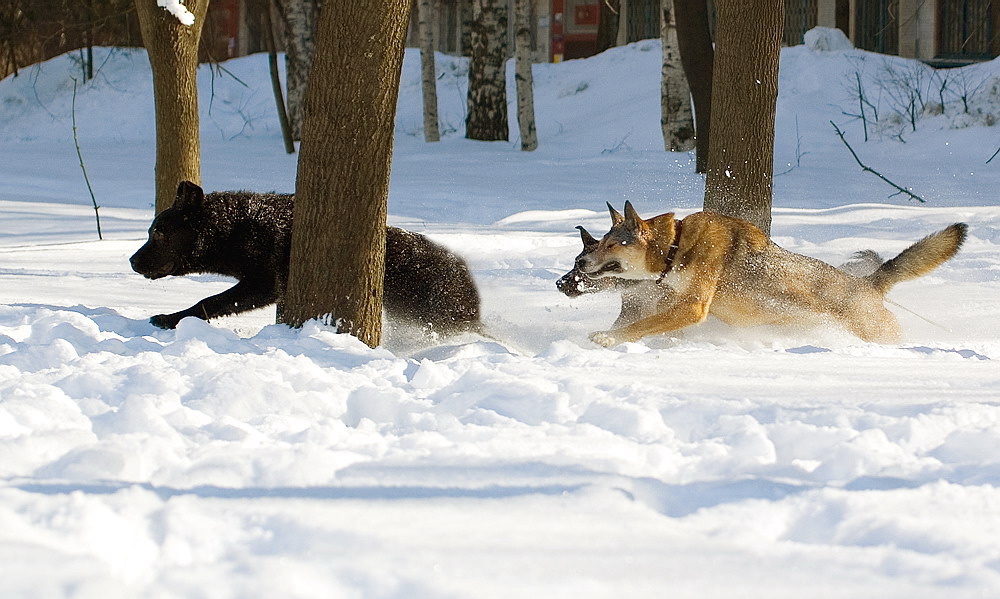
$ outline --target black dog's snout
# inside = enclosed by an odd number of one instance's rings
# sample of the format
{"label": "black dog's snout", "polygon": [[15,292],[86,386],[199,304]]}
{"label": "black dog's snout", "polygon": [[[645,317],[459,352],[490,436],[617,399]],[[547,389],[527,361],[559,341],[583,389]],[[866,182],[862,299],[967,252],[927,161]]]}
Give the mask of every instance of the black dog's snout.
{"label": "black dog's snout", "polygon": [[571,271],[564,275],[556,281],[556,286],[558,290],[569,297],[574,297],[582,294],[582,291],[579,289],[580,277],[575,271]]}
{"label": "black dog's snout", "polygon": [[134,271],[139,272],[137,268],[137,262],[140,257],[142,251],[140,247],[140,250],[136,251],[129,259],[130,266]]}

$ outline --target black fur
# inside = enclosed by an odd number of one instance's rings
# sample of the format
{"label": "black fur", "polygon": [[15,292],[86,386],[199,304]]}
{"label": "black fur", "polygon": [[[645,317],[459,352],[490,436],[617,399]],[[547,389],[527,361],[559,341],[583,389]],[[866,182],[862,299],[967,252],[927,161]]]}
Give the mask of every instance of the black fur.
{"label": "black fur", "polygon": [[[267,194],[242,191],[213,192],[205,195],[200,187],[189,181],[179,185],[174,205],[157,216],[149,229],[149,239],[130,259],[133,270],[151,279],[197,273],[213,273],[237,278],[238,284],[220,294],[206,298],[179,313],[154,315],[149,321],[161,328],[174,328],[183,317],[193,316],[204,320],[239,313],[282,301],[287,284],[294,196],[287,194]],[[406,321],[434,332],[449,334],[467,330],[480,331],[479,296],[466,264],[462,259],[421,235],[387,226],[387,238],[383,304],[390,318]]]}

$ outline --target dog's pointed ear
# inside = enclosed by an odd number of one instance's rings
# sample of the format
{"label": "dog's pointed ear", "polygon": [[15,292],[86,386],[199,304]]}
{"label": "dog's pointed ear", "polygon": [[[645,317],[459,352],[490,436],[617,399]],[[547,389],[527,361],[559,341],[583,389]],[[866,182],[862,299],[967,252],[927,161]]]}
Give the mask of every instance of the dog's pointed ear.
{"label": "dog's pointed ear", "polygon": [[624,220],[625,224],[629,229],[636,230],[640,229],[644,221],[640,217],[630,202],[626,200],[625,205],[625,213]]}
{"label": "dog's pointed ear", "polygon": [[580,231],[581,239],[583,243],[584,249],[587,250],[599,244],[599,241],[592,236],[583,226],[577,226],[576,228]]}
{"label": "dog's pointed ear", "polygon": [[675,214],[672,212],[653,217],[645,221],[651,230],[663,235],[667,238],[673,239],[674,231]]}
{"label": "dog's pointed ear", "polygon": [[617,225],[624,221],[624,216],[619,212],[608,202],[607,205],[609,209],[612,221],[612,226]]}
{"label": "dog's pointed ear", "polygon": [[201,187],[190,181],[185,180],[179,183],[173,207],[179,209],[196,208],[201,206],[204,198],[204,193]]}

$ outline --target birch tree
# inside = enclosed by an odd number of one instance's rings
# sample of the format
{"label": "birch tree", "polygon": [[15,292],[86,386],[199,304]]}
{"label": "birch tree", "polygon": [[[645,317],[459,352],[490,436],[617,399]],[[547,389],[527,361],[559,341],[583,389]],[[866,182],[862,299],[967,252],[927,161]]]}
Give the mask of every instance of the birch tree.
{"label": "birch tree", "polygon": [[716,0],[717,15],[716,28],[717,33],[712,92],[712,140],[708,162],[704,208],[750,221],[766,233],[770,233],[775,108],[777,95],[778,67],[784,17],[784,0],[761,0],[750,3],[743,0]]}
{"label": "birch tree", "polygon": [[320,15],[313,68],[305,100],[305,118],[299,158],[288,286],[284,302],[279,308],[278,320],[296,327],[315,317],[336,325],[339,332],[351,334],[373,347],[381,343],[386,218],[395,111],[411,0],[355,0],[326,6]]}
{"label": "birch tree", "polygon": [[507,111],[505,65],[506,59],[507,0],[473,0],[473,22],[471,42],[471,58],[469,70],[468,111],[466,122],[466,137],[473,140],[490,141],[508,140],[509,135]]}
{"label": "birch tree", "polygon": [[682,67],[677,42],[677,35],[673,20],[673,0],[661,0],[660,20],[663,59],[661,73],[661,123],[665,149],[669,151],[687,151],[695,147],[695,137],[694,122],[691,107],[691,95]]}
{"label": "birch tree", "polygon": [[157,0],[134,0],[144,45],[147,51],[153,76],[156,142],[155,179],[155,212],[159,213],[173,205],[178,184],[185,179],[200,184],[200,141],[197,84],[198,46],[209,0],[188,0],[182,5],[175,0],[164,2],[167,10],[158,5]]}
{"label": "birch tree", "polygon": [[709,25],[707,0],[673,0],[679,51],[683,69],[693,98],[696,133],[696,172],[705,173],[707,169],[710,146],[710,138],[714,52]]}
{"label": "birch tree", "polygon": [[440,138],[437,105],[435,51],[433,29],[433,0],[417,0],[419,38],[421,53],[424,133],[425,142],[437,142]]}
{"label": "birch tree", "polygon": [[616,45],[620,47],[627,45],[628,41],[628,25],[629,21],[628,8],[629,0],[619,0],[619,6],[618,27]]}
{"label": "birch tree", "polygon": [[293,139],[299,142],[302,138],[303,112],[304,100],[315,46],[316,26],[318,11],[316,0],[274,0],[283,25],[284,34],[286,85],[286,100],[289,122]]}
{"label": "birch tree", "polygon": [[538,147],[534,112],[532,62],[530,47],[531,35],[531,7],[530,0],[515,0],[515,76],[518,111],[518,120],[522,151],[533,151]]}

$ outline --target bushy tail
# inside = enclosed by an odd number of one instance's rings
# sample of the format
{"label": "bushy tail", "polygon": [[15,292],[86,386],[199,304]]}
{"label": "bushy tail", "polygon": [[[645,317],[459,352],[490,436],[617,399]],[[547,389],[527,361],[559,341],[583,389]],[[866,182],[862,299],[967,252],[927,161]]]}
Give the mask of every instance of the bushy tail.
{"label": "bushy tail", "polygon": [[837,269],[856,277],[866,277],[876,271],[884,262],[881,256],[872,249],[867,249],[856,252],[849,261],[837,266]]}
{"label": "bushy tail", "polygon": [[956,223],[913,244],[894,258],[883,263],[876,271],[865,278],[872,286],[883,294],[889,291],[895,284],[925,275],[955,255],[965,240],[968,227],[963,223]]}

